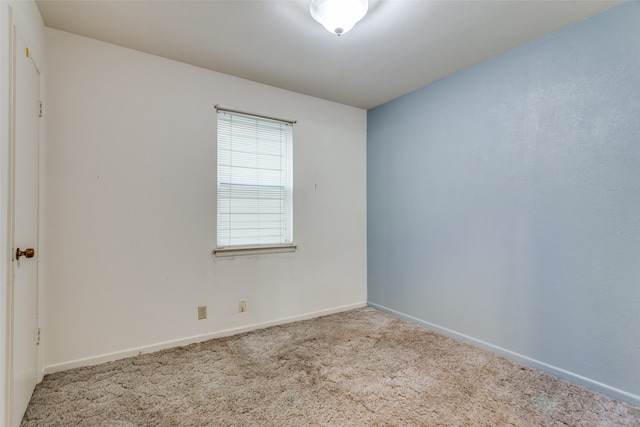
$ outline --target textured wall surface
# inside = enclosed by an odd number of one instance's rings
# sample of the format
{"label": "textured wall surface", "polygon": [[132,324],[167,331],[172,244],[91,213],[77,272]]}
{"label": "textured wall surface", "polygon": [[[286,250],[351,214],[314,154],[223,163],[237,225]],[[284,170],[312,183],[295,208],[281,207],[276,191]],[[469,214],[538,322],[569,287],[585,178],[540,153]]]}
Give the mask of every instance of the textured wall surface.
{"label": "textured wall surface", "polygon": [[640,401],[640,207],[640,3],[632,1],[537,40],[370,111],[368,117],[368,299],[372,303],[530,363],[639,405]]}
{"label": "textured wall surface", "polygon": [[[113,359],[151,348],[176,345],[258,326],[363,305],[366,300],[366,111],[279,89],[51,29],[47,29],[47,127],[45,223],[46,366],[51,371]],[[212,259],[216,238],[216,103],[297,120],[294,130],[294,242],[299,246],[296,253],[263,255]],[[197,320],[197,306],[208,306],[208,319]],[[238,313],[238,300],[247,300],[247,312]]]}

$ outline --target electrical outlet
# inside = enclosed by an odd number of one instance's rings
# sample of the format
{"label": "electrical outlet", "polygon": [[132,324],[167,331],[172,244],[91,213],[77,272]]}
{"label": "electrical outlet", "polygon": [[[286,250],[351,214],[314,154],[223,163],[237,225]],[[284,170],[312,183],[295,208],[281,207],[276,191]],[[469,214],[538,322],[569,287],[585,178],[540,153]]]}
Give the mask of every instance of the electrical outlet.
{"label": "electrical outlet", "polygon": [[247,308],[246,307],[246,300],[240,300],[239,303],[239,312],[246,312]]}
{"label": "electrical outlet", "polygon": [[207,306],[199,306],[198,309],[198,320],[206,319],[207,317]]}

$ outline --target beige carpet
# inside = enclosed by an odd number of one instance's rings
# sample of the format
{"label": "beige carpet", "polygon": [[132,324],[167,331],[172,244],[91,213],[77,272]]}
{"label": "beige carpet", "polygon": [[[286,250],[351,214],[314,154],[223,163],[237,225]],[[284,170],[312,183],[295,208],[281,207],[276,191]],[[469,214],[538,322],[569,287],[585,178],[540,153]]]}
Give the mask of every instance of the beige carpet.
{"label": "beige carpet", "polygon": [[625,404],[448,338],[370,308],[357,310],[140,356],[95,366],[48,375],[37,388],[21,426],[432,426],[640,426],[640,409]]}

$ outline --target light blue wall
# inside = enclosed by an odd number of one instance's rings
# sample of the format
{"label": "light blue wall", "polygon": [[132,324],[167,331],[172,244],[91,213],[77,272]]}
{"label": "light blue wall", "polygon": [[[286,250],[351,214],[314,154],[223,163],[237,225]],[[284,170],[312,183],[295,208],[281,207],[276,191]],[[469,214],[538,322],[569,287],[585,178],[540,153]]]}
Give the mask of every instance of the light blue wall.
{"label": "light blue wall", "polygon": [[368,111],[368,299],[373,306],[390,310],[428,326],[640,406],[640,2],[624,4]]}

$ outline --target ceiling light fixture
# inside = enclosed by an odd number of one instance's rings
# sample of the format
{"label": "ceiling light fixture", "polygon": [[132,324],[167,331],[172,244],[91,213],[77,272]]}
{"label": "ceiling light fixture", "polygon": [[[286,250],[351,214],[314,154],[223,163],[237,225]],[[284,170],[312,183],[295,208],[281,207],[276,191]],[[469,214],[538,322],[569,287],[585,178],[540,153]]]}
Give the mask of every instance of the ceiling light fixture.
{"label": "ceiling light fixture", "polygon": [[351,30],[355,24],[361,20],[365,15],[368,9],[368,0],[311,0],[310,7],[310,12],[313,18],[322,25],[330,32],[339,36]]}

